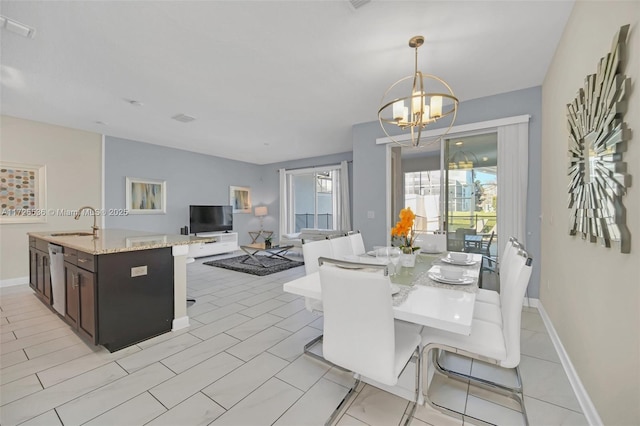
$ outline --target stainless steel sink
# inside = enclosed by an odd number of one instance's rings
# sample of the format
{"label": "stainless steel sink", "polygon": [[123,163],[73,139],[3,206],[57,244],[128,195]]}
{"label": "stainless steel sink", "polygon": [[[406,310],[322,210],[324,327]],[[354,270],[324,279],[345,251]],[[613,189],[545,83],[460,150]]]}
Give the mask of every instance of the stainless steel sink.
{"label": "stainless steel sink", "polygon": [[63,233],[54,233],[49,235],[52,236],[57,237],[62,236],[93,236],[93,233],[85,232],[65,232]]}

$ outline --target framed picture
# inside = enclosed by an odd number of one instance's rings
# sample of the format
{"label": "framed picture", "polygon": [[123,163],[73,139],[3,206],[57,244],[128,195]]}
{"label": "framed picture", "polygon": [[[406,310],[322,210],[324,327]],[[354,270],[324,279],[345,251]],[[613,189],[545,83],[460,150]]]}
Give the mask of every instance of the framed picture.
{"label": "framed picture", "polygon": [[126,207],[130,214],[166,214],[166,181],[126,177]]}
{"label": "framed picture", "polygon": [[230,204],[232,207],[234,213],[251,213],[251,196],[249,187],[244,187],[230,186]]}
{"label": "framed picture", "polygon": [[2,161],[0,165],[0,224],[23,223],[43,223],[47,221],[46,191],[46,166],[6,162]]}

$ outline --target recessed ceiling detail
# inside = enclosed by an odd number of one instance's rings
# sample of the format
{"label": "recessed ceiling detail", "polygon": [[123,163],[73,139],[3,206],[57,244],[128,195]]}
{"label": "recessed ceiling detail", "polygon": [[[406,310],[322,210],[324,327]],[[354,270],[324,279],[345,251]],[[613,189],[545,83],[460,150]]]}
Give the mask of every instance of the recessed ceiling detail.
{"label": "recessed ceiling detail", "polygon": [[196,119],[195,117],[184,114],[177,114],[170,118],[183,123],[188,123],[195,120]]}
{"label": "recessed ceiling detail", "polygon": [[35,37],[36,29],[24,24],[23,24],[5,16],[0,15],[0,28],[5,29],[16,34],[29,38],[33,39]]}
{"label": "recessed ceiling detail", "polygon": [[139,107],[144,105],[144,103],[140,101],[132,99],[124,99],[126,102],[133,106]]}
{"label": "recessed ceiling detail", "polygon": [[570,235],[579,235],[593,243],[600,241],[605,247],[611,247],[611,242],[619,242],[621,252],[630,253],[630,234],[626,224],[626,210],[621,201],[631,183],[631,176],[626,173],[627,165],[622,160],[626,145],[626,141],[630,139],[630,132],[624,121],[624,114],[626,110],[626,95],[630,86],[630,79],[623,74],[624,57],[629,24],[621,27],[614,39],[611,52],[601,59],[598,65],[596,74],[588,75],[585,80],[584,87],[579,89],[577,96],[567,107],[567,114],[569,134],[569,206],[571,210]]}

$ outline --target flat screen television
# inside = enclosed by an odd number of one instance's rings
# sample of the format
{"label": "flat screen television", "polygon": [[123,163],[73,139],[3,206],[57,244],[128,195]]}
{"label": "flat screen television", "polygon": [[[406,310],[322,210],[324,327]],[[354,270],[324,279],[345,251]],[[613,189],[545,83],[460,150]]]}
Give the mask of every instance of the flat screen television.
{"label": "flat screen television", "polygon": [[199,233],[210,232],[229,231],[233,229],[233,217],[232,206],[228,205],[215,206],[211,205],[190,205],[190,232],[195,234]]}

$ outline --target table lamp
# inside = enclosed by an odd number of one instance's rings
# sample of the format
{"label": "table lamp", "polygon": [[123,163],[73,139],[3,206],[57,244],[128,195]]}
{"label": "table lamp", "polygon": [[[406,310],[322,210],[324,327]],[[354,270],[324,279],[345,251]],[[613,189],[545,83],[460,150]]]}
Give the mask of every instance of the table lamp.
{"label": "table lamp", "polygon": [[268,212],[268,210],[266,206],[259,206],[254,209],[254,214],[255,216],[260,218],[260,229],[262,232],[263,228],[263,220],[264,216],[267,216]]}

